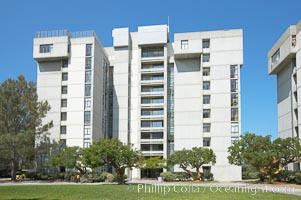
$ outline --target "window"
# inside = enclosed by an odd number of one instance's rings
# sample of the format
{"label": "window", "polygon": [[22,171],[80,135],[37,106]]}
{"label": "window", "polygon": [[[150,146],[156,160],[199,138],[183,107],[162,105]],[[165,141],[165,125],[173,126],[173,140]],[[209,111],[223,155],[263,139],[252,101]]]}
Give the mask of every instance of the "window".
{"label": "window", "polygon": [[154,132],[152,133],[151,134],[151,139],[163,139],[163,132]]}
{"label": "window", "polygon": [[210,54],[203,54],[203,62],[210,62]]}
{"label": "window", "polygon": [[210,137],[204,137],[203,140],[203,146],[206,147],[210,147],[211,139]]}
{"label": "window", "polygon": [[67,119],[67,112],[62,112],[61,115],[61,121],[66,121]]}
{"label": "window", "polygon": [[143,70],[148,69],[164,69],[164,63],[156,63],[152,64],[142,63],[142,68]]}
{"label": "window", "polygon": [[60,129],[60,134],[66,134],[66,126],[61,126]]}
{"label": "window", "polygon": [[238,135],[239,133],[239,124],[237,123],[233,123],[232,121],[231,126],[231,134],[234,135]]}
{"label": "window", "polygon": [[85,126],[84,129],[84,135],[91,135],[91,127],[89,126]]}
{"label": "window", "polygon": [[294,48],[296,45],[296,35],[292,35],[291,38],[291,44]]}
{"label": "window", "polygon": [[163,132],[142,132],[141,135],[141,139],[163,139]]}
{"label": "window", "polygon": [[150,151],[151,147],[150,149],[150,144],[141,144],[141,150],[144,151]]}
{"label": "window", "polygon": [[62,73],[62,81],[67,81],[68,79],[68,73],[64,72],[66,73]]}
{"label": "window", "polygon": [[231,111],[231,121],[238,121],[238,117],[239,113],[238,112],[238,108],[232,108]]}
{"label": "window", "polygon": [[142,86],[141,91],[142,92],[163,92],[164,91],[164,87],[160,86],[148,87]]}
{"label": "window", "polygon": [[237,106],[238,104],[238,93],[235,93],[231,94],[231,106],[234,107],[232,106]]}
{"label": "window", "polygon": [[208,39],[203,39],[202,42],[202,47],[205,48],[210,48],[210,40]]}
{"label": "window", "polygon": [[142,110],[141,113],[142,116],[153,115],[163,115],[164,114],[164,110],[162,109],[155,109],[153,110]]}
{"label": "window", "polygon": [[92,54],[92,44],[86,44],[86,56],[91,56]]}
{"label": "window", "polygon": [[86,71],[85,74],[85,83],[91,83],[91,71],[89,70],[90,71]]}
{"label": "window", "polygon": [[237,92],[238,90],[238,80],[234,79],[236,80],[231,80],[231,92]]}
{"label": "window", "polygon": [[142,98],[141,100],[141,104],[155,104],[164,103],[164,99],[160,97],[161,98]]}
{"label": "window", "polygon": [[68,60],[63,60],[62,63],[62,68],[68,68]]}
{"label": "window", "polygon": [[45,45],[40,45],[40,47],[39,52],[42,53],[51,53],[51,52],[53,48],[53,44],[43,44]]}
{"label": "window", "polygon": [[210,104],[210,95],[204,95],[203,98],[203,104]]}
{"label": "window", "polygon": [[85,87],[85,96],[91,96],[91,84],[86,84]]}
{"label": "window", "polygon": [[278,49],[272,56],[271,61],[272,65],[274,65],[278,63],[280,59],[280,49]]}
{"label": "window", "polygon": [[204,81],[203,84],[203,90],[210,90],[210,81]]}
{"label": "window", "polygon": [[61,102],[61,107],[67,107],[67,99],[62,99]]}
{"label": "window", "polygon": [[210,132],[211,126],[211,124],[209,123],[204,123],[203,126],[203,132]]}
{"label": "window", "polygon": [[84,103],[84,108],[86,109],[90,109],[91,107],[91,98],[85,98]]}
{"label": "window", "polygon": [[91,112],[89,111],[85,111],[84,114],[84,123],[86,124],[90,124],[91,122]]}
{"label": "window", "polygon": [[142,50],[142,58],[147,57],[160,57],[164,56],[164,47],[162,46],[158,46],[160,47],[143,47]]}
{"label": "window", "polygon": [[150,127],[163,127],[163,121],[161,120],[159,121],[142,121],[141,126],[142,127],[147,127],[145,128]]}
{"label": "window", "polygon": [[92,58],[91,57],[87,57],[85,61],[86,61],[85,65],[85,69],[91,69],[92,63]]}
{"label": "window", "polygon": [[60,139],[60,142],[59,142],[62,146],[66,146],[66,139]]}
{"label": "window", "polygon": [[85,141],[84,142],[84,148],[89,148],[91,144],[91,142]]}
{"label": "window", "polygon": [[61,90],[62,94],[67,94],[68,92],[68,87],[66,86],[62,86],[62,92]]}
{"label": "window", "polygon": [[203,70],[203,76],[210,76],[210,68],[208,67],[204,67]]}
{"label": "window", "polygon": [[163,151],[163,144],[152,144],[151,146],[151,150],[154,151]]}
{"label": "window", "polygon": [[188,49],[188,40],[181,40],[181,49]]}
{"label": "window", "polygon": [[142,75],[141,80],[164,80],[164,76],[162,75]]}
{"label": "window", "polygon": [[203,112],[203,118],[210,118],[210,109],[204,109]]}
{"label": "window", "polygon": [[231,65],[230,68],[230,77],[233,78],[237,78],[238,76],[238,66],[236,65]]}

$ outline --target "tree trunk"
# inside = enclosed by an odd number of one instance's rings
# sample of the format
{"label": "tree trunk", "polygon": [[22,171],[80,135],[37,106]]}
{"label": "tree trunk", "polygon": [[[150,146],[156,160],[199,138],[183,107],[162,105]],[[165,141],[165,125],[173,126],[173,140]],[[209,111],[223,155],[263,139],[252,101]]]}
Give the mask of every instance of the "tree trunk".
{"label": "tree trunk", "polygon": [[125,183],[124,179],[125,169],[123,168],[118,168],[117,171],[117,178],[118,184],[124,184]]}
{"label": "tree trunk", "polygon": [[16,173],[17,165],[15,160],[13,158],[11,161],[11,179],[12,181],[16,181]]}
{"label": "tree trunk", "polygon": [[181,168],[186,172],[194,179],[193,174],[190,170],[185,169],[187,168]]}
{"label": "tree trunk", "polygon": [[197,178],[199,181],[201,178],[201,173],[199,168],[197,167],[196,166]]}

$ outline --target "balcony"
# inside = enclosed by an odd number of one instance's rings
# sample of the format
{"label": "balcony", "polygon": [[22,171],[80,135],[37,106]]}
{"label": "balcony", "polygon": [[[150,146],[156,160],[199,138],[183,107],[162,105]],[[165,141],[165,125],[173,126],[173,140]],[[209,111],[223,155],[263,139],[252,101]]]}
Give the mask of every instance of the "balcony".
{"label": "balcony", "polygon": [[161,109],[142,109],[141,112],[141,120],[152,120],[154,119],[159,120],[163,120],[164,116],[164,110],[163,108]]}
{"label": "balcony", "polygon": [[36,61],[40,62],[41,61],[55,61],[67,59],[69,56],[68,48],[69,42],[69,36],[68,31],[64,30],[59,30],[61,31],[50,31],[38,32],[36,33],[36,37],[34,38],[33,57]]}
{"label": "balcony", "polygon": [[162,46],[156,46],[152,47],[142,47],[141,54],[141,61],[145,61],[164,60],[164,47]]}
{"label": "balcony", "polygon": [[163,85],[164,83],[164,75],[162,74],[158,74],[160,75],[142,75],[141,80],[141,84],[144,85]]}
{"label": "balcony", "polygon": [[[201,41],[191,40],[187,40],[188,39],[182,40],[177,39],[177,34],[175,34],[174,51],[174,55],[175,59],[187,59],[196,58],[200,58],[202,51],[202,46]],[[186,45],[186,40],[187,42],[187,44]]]}
{"label": "balcony", "polygon": [[164,87],[162,86],[151,86],[153,87],[142,86],[141,89],[141,96],[163,96],[164,94]]}
{"label": "balcony", "polygon": [[141,144],[141,150],[143,154],[163,154],[163,144]]}
{"label": "balcony", "polygon": [[141,101],[141,107],[144,108],[160,108],[164,107],[164,98],[162,97],[155,97],[153,98],[142,98]]}
{"label": "balcony", "polygon": [[280,72],[283,68],[284,67],[291,62],[291,60],[295,58],[297,49],[296,46],[296,26],[290,26],[283,34],[274,45],[270,50],[268,53],[268,66],[269,74],[276,74]]}

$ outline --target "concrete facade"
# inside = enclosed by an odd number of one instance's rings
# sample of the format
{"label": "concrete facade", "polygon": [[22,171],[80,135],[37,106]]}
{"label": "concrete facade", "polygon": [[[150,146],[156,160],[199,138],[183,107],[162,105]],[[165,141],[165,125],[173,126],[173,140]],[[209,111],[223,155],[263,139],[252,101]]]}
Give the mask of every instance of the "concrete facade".
{"label": "concrete facade", "polygon": [[[295,137],[300,137],[300,129],[301,124],[299,121],[300,117],[301,95],[297,95],[301,93],[301,83],[300,79],[301,75],[301,20],[297,25],[288,26],[288,28],[273,46],[268,53],[268,71],[270,75],[277,75],[277,92],[278,114],[278,135],[280,138]],[[300,163],[296,163],[288,165],[288,169],[293,170],[300,170]]]}
{"label": "concrete facade", "polygon": [[[94,141],[105,137],[107,126],[108,97],[104,91],[108,91],[107,85],[108,77],[107,72],[109,68],[109,63],[106,54],[94,33],[92,32],[80,32],[71,34],[66,31],[52,31],[48,32],[38,32],[34,40],[34,50],[33,57],[38,62],[37,73],[37,88],[39,100],[47,100],[52,107],[44,121],[53,121],[54,127],[49,130],[51,141],[62,142],[69,146],[74,146],[87,147]],[[91,49],[87,50],[90,44]]]}
{"label": "concrete facade", "polygon": [[[93,44],[93,47],[99,49],[93,54],[94,66],[93,70],[94,77],[92,85],[93,91],[93,107],[91,111],[93,118],[92,124],[98,125],[101,120],[106,121],[105,126],[93,126],[93,136],[90,142],[105,137],[118,137],[122,142],[134,144],[134,148],[141,149],[145,157],[159,156],[165,158],[175,151],[199,146],[213,149],[217,157],[216,165],[207,164],[202,170],[210,170],[214,175],[215,180],[224,181],[234,181],[241,180],[241,167],[230,165],[227,160],[227,151],[232,141],[237,139],[241,133],[240,70],[243,64],[243,33],[241,29],[202,32],[178,33],[174,34],[174,43],[169,40],[169,27],[165,25],[157,25],[155,26],[139,26],[137,32],[130,32],[129,28],[117,28],[112,30],[113,42],[113,47],[102,48],[95,37],[72,38],[69,36],[71,52],[62,52],[54,48],[65,48],[68,37],[63,36],[59,37],[34,38],[34,57],[38,62],[39,69],[45,63],[51,67],[56,66],[56,76],[49,75],[45,72],[38,71],[38,92],[41,100],[52,100],[53,94],[46,92],[55,89],[57,95],[54,101],[49,103],[55,105],[46,120],[53,119],[57,127],[51,130],[51,136],[55,139],[62,137],[58,130],[61,122],[57,118],[62,110],[60,106],[62,81],[60,80],[62,72],[58,60],[67,59],[73,64],[76,56],[84,58],[86,52],[80,52],[80,45]],[[131,173],[132,178],[140,178],[156,176],[160,172],[142,171],[134,169]],[[80,128],[72,133],[78,136],[77,142],[66,136],[67,145],[75,145],[82,146],[83,134]],[[48,56],[43,53],[37,53],[42,44],[53,44],[53,55]],[[79,113],[83,116],[84,108],[82,104],[84,97],[79,94],[78,104],[73,104],[71,109],[80,109]],[[104,73],[101,61],[97,66],[95,60],[105,60],[110,64],[109,75]],[[70,98],[84,90],[85,84],[82,80]],[[78,127],[83,128],[83,117],[77,119]],[[103,87],[110,78],[106,78],[111,76],[111,85]],[[78,62],[84,72],[85,62]],[[176,166],[173,171],[182,171]],[[79,47],[72,47],[78,42]],[[72,64],[67,69],[74,68]],[[108,93],[103,89],[108,87]],[[88,39],[94,39],[94,43]],[[109,96],[108,99],[101,96]],[[108,103],[107,107],[103,102]]]}

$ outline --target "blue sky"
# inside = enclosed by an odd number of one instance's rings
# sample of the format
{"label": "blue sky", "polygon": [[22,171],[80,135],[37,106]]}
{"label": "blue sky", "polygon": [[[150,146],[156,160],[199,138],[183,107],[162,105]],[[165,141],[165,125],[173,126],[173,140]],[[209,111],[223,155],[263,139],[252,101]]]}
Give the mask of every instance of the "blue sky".
{"label": "blue sky", "polygon": [[202,31],[211,30],[239,28],[244,29],[244,65],[241,72],[242,110],[242,132],[253,132],[263,135],[271,134],[275,138],[277,134],[277,122],[276,81],[275,76],[269,76],[267,72],[267,53],[271,46],[289,25],[297,23],[301,18],[301,0],[274,1],[276,0],[254,0],[250,1],[230,0],[226,1],[218,0],[199,0],[171,1],[167,0],[135,1],[128,0],[92,1],[88,0],[82,1],[75,0],[71,1],[53,0],[47,1],[30,0],[26,1],[18,0],[0,0],[0,83],[10,77],[14,78],[23,73],[28,80],[36,80],[36,64],[32,57],[32,41],[36,31],[66,29],[71,31],[90,30],[95,30],[103,45],[108,46],[112,45],[111,29],[119,27],[130,27],[131,31],[136,31],[138,25],[166,24],[168,15],[170,19],[170,27],[171,37],[174,32]]}

